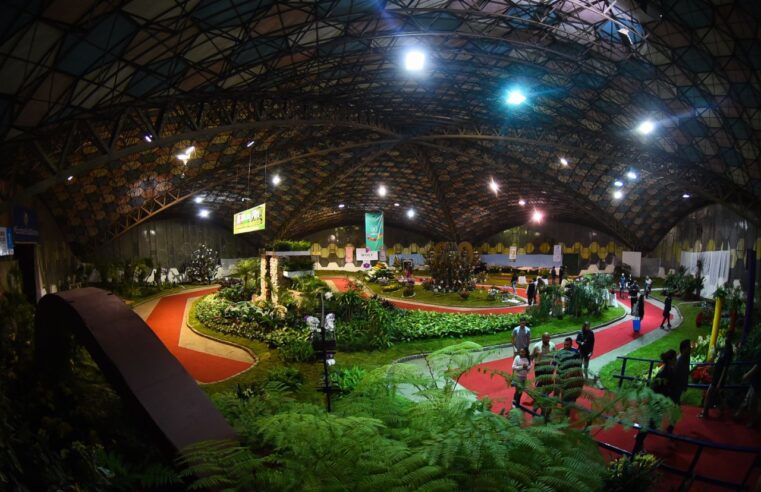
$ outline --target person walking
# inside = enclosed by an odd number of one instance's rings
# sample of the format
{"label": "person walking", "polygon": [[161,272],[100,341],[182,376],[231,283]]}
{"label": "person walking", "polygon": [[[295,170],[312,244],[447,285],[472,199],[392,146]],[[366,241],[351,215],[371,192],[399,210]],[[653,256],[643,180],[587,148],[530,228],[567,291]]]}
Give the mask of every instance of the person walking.
{"label": "person walking", "polygon": [[661,329],[666,329],[663,324],[668,321],[668,329],[671,329],[671,322],[670,324],[671,315],[672,299],[670,291],[666,291],[664,302],[663,317],[661,323],[659,327]]}
{"label": "person walking", "polygon": [[646,278],[644,285],[644,289],[645,297],[648,298],[651,291],[653,282],[651,278],[647,275]]}
{"label": "person walking", "polygon": [[527,287],[527,297],[528,305],[530,306],[535,304],[536,300],[537,282],[535,278],[535,280],[529,283]]}
{"label": "person walking", "polygon": [[571,406],[573,405],[581,394],[584,382],[581,366],[581,359],[577,350],[573,349],[573,340],[568,336],[564,341],[564,347],[558,354],[557,358],[558,362],[558,380],[559,392],[566,411],[566,415],[570,415]]}
{"label": "person walking", "polygon": [[[687,391],[689,383],[690,369],[691,342],[688,338],[680,342],[679,349],[679,354],[676,360],[674,371],[674,391],[671,397],[676,405],[680,405],[682,395]],[[670,424],[667,429],[667,433],[672,433],[674,428],[674,424]]]}
{"label": "person walking", "polygon": [[589,371],[588,373],[589,362],[594,349],[595,339],[594,333],[591,329],[589,321],[585,321],[582,327],[582,329],[577,336],[576,341],[578,348],[578,350],[581,360],[584,377],[585,379],[589,379]]}
{"label": "person walking", "polygon": [[632,279],[629,285],[629,295],[631,306],[631,314],[635,316],[635,306],[638,299],[639,290],[639,286],[637,284],[636,280]]}
{"label": "person walking", "polygon": [[[555,382],[555,370],[557,363],[555,357],[557,353],[555,344],[551,343],[551,338],[549,332],[542,333],[542,339],[534,345],[530,353],[534,368],[535,377],[534,381],[536,387],[544,396],[548,397],[553,393]],[[541,400],[538,401],[539,407],[539,411],[543,416],[546,422],[549,418],[552,406]]]}
{"label": "person walking", "polygon": [[622,273],[619,280],[619,296],[623,299],[625,299],[626,289],[627,285],[627,281],[626,277],[624,273]]}
{"label": "person walking", "polygon": [[724,347],[721,352],[713,367],[711,382],[705,394],[704,399],[703,409],[698,416],[700,418],[710,418],[710,408],[717,406],[719,407],[720,419],[723,415],[724,407],[722,395],[723,389],[727,382],[729,369],[733,359],[734,353],[732,342],[733,332],[727,332]]}
{"label": "person walking", "polygon": [[[651,387],[654,392],[667,397],[673,401],[678,391],[677,377],[675,372],[676,364],[676,350],[670,349],[660,355],[662,364],[661,368],[651,382]],[[649,423],[650,428],[656,428],[656,422],[651,419]],[[670,423],[669,428],[674,430]]]}
{"label": "person walking", "polygon": [[517,272],[515,271],[512,272],[511,283],[513,294],[516,295],[517,293],[516,287],[517,285]]}
{"label": "person walking", "polygon": [[556,283],[557,274],[556,272],[556,268],[553,266],[551,270],[551,285],[555,285]]}
{"label": "person walking", "polygon": [[645,306],[646,302],[644,294],[640,294],[638,300],[636,304],[636,309],[634,313],[633,314],[641,320],[643,320],[645,315]]}
{"label": "person walking", "polygon": [[564,265],[561,265],[559,269],[559,282],[562,286],[563,280],[563,278],[565,273],[565,269]]}
{"label": "person walking", "polygon": [[512,343],[515,355],[519,354],[521,348],[525,348],[528,352],[531,335],[531,331],[526,325],[526,318],[522,317],[520,320],[520,324],[513,329],[512,334]]}
{"label": "person walking", "polygon": [[515,388],[515,392],[513,400],[513,406],[517,408],[520,404],[520,401],[531,366],[531,359],[529,355],[527,347],[521,347],[518,353],[514,358],[512,367],[513,371],[513,385]]}

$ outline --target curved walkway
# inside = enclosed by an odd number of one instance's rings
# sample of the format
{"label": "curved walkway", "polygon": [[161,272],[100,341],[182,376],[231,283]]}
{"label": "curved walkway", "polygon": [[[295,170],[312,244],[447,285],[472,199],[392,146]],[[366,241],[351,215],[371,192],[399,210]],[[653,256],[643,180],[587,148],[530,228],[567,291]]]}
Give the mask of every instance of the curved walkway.
{"label": "curved walkway", "polygon": [[[508,314],[524,312],[529,305],[523,304],[507,307],[455,307],[424,303],[411,300],[402,300],[391,297],[381,296],[385,299],[401,309],[416,310],[446,313],[489,314]],[[338,292],[344,292],[348,290],[350,279],[343,277],[321,277],[321,279]],[[525,298],[526,294],[525,289],[519,287],[517,290],[519,297]],[[488,288],[488,285],[478,285],[479,288]],[[368,290],[368,293],[374,295],[375,293]]]}
{"label": "curved walkway", "polygon": [[216,287],[195,289],[178,294],[173,294],[138,305],[133,310],[142,317],[162,342],[197,382],[204,383],[213,383],[228,379],[245,371],[255,364],[253,357],[244,349],[202,336],[190,329],[187,323],[190,307],[193,301],[202,296],[217,290]]}

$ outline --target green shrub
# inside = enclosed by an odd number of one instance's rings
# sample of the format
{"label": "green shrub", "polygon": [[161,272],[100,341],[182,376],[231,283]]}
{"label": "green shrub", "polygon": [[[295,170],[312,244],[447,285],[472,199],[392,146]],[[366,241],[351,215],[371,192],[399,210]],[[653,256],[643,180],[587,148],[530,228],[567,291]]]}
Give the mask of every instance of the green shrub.
{"label": "green shrub", "polygon": [[647,492],[656,481],[658,476],[659,461],[653,454],[639,454],[630,459],[624,456],[609,463],[608,469],[604,479],[604,485],[603,489],[607,492]]}
{"label": "green shrub", "polygon": [[284,271],[310,271],[314,269],[314,262],[310,256],[296,256],[294,257],[288,257],[284,263],[283,268]]}
{"label": "green shrub", "polygon": [[296,368],[290,367],[276,367],[267,371],[266,382],[268,383],[275,382],[293,391],[297,390],[305,381],[304,375]]}
{"label": "green shrub", "polygon": [[271,247],[273,251],[305,251],[310,249],[311,245],[312,244],[308,241],[279,240],[274,241]]}
{"label": "green shrub", "polygon": [[314,351],[311,342],[308,340],[303,340],[296,338],[288,338],[282,345],[278,346],[279,355],[284,362],[305,362],[313,360],[314,356]]}
{"label": "green shrub", "polygon": [[402,295],[405,297],[410,297],[414,296],[415,293],[414,288],[414,284],[410,283],[409,283],[404,286],[404,287]]}
{"label": "green shrub", "polygon": [[330,374],[330,379],[333,386],[340,390],[341,394],[347,394],[352,392],[364,378],[367,374],[366,370],[360,367],[354,366],[346,369],[333,369]]}
{"label": "green shrub", "polygon": [[419,339],[441,337],[464,337],[462,336],[488,334],[512,330],[513,327],[518,325],[521,317],[526,314],[480,315],[430,312],[408,310],[410,311],[397,311],[393,316],[393,320],[389,334],[392,341],[408,341]]}
{"label": "green shrub", "polygon": [[252,297],[255,291],[255,289],[248,287],[244,287],[244,283],[241,283],[220,289],[217,293],[218,296],[228,301],[234,302],[249,301]]}

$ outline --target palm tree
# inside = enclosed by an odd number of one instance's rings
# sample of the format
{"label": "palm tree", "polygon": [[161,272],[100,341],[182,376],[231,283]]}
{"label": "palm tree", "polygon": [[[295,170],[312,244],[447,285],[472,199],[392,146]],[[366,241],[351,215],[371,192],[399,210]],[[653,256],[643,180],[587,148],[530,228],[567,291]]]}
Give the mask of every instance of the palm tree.
{"label": "palm tree", "polygon": [[248,282],[250,278],[257,278],[260,267],[260,262],[259,258],[248,258],[240,261],[235,265],[235,269],[233,275],[241,279],[243,283],[244,288],[248,288]]}

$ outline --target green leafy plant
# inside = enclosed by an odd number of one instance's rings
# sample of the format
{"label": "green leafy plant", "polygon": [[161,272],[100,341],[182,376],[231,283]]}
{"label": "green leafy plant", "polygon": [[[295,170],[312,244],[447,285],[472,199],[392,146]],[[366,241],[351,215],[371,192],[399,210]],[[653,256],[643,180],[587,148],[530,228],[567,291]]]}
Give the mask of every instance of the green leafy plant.
{"label": "green leafy plant", "polygon": [[209,284],[214,277],[217,269],[218,253],[202,243],[197,250],[193,252],[190,263],[187,268],[185,273],[189,281],[196,283]]}
{"label": "green leafy plant", "polygon": [[261,262],[259,258],[246,258],[248,259],[243,259],[235,264],[233,275],[241,279],[244,288],[249,288],[249,282],[258,278],[260,272]]}
{"label": "green leafy plant", "polygon": [[290,390],[295,391],[303,384],[305,380],[304,376],[297,368],[289,367],[278,367],[271,369],[267,372],[266,383],[277,383]]}
{"label": "green leafy plant", "polygon": [[344,369],[341,368],[333,369],[330,374],[330,378],[332,385],[338,389],[341,393],[345,395],[350,393],[356,389],[367,374],[366,370],[360,367],[354,366]]}
{"label": "green leafy plant", "polygon": [[283,265],[283,270],[291,272],[292,271],[310,271],[314,269],[314,262],[310,256],[301,256],[299,257],[288,257],[285,261]]}
{"label": "green leafy plant", "polygon": [[310,249],[311,245],[312,244],[308,241],[279,240],[274,241],[271,247],[273,251],[305,251]]}
{"label": "green leafy plant", "polygon": [[631,458],[627,457],[622,457],[609,463],[608,469],[604,479],[604,485],[603,489],[607,492],[647,492],[658,479],[658,467],[661,463],[653,454],[648,454],[640,453]]}

